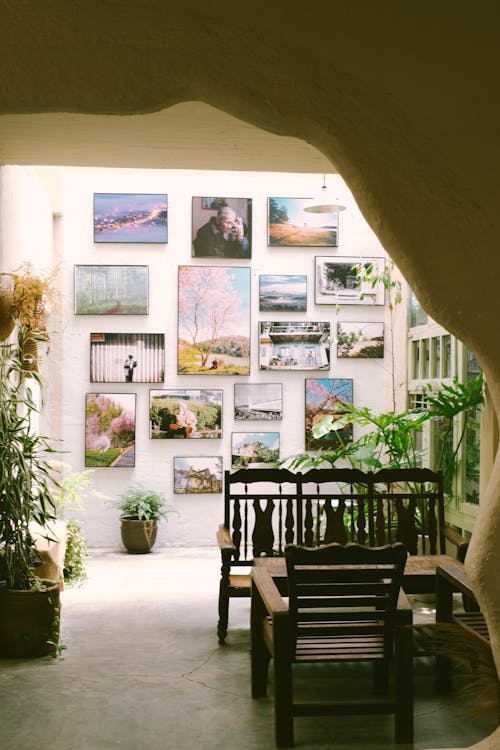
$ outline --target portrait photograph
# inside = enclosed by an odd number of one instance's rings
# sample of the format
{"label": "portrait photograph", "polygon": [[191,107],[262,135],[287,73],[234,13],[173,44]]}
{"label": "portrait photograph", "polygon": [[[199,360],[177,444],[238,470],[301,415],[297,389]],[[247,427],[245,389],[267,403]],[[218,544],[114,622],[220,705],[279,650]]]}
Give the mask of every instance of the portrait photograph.
{"label": "portrait photograph", "polygon": [[222,413],[223,391],[219,389],[180,389],[150,390],[149,416],[150,420],[150,439],[220,439],[222,435]]}
{"label": "portrait photograph", "polygon": [[337,357],[342,358],[384,358],[384,322],[361,322],[343,321],[337,323]]}
{"label": "portrait photograph", "polygon": [[250,259],[252,254],[252,198],[217,197],[192,197],[192,257],[233,258]]}
{"label": "portrait photograph", "polygon": [[168,198],[166,194],[104,193],[94,193],[94,243],[168,243]]}
{"label": "portrait photograph", "polygon": [[223,462],[221,456],[200,456],[193,457],[174,457],[174,494],[198,494],[221,493],[223,488],[222,483]]}
{"label": "portrait photograph", "polygon": [[247,468],[268,468],[273,466],[279,459],[280,437],[279,432],[233,432],[231,444],[232,458],[232,469]]}
{"label": "portrait photograph", "polygon": [[379,273],[383,272],[385,262],[384,258],[337,257],[328,256],[316,256],[315,261],[315,304],[344,305],[383,305],[385,301],[385,291],[382,281],[377,281],[373,287],[371,283],[361,280],[355,266],[360,265]]}
{"label": "portrait photograph", "polygon": [[268,197],[268,246],[307,247],[336,247],[338,243],[338,225],[339,221],[337,212],[325,213],[313,213],[303,210],[311,204],[311,198],[290,198]]}
{"label": "portrait photograph", "polygon": [[148,266],[144,265],[74,265],[75,314],[80,315],[148,315]]}
{"label": "portrait photograph", "polygon": [[259,310],[265,312],[265,311],[288,312],[302,312],[307,311],[307,275],[259,275]]}
{"label": "portrait photograph", "polygon": [[135,466],[136,395],[123,393],[88,393],[85,397],[85,467],[122,467],[127,468]]}
{"label": "portrait photograph", "polygon": [[178,374],[229,375],[248,375],[250,371],[250,267],[200,266],[179,266],[178,275]]}
{"label": "portrait photograph", "polygon": [[342,405],[353,403],[353,380],[346,378],[307,378],[305,382],[305,450],[317,450],[330,447],[334,448],[352,441],[352,423],[338,430],[333,430],[318,439],[313,436],[313,427],[325,417],[334,414],[339,418],[342,413]]}
{"label": "portrait photograph", "polygon": [[90,382],[94,383],[105,382],[124,382],[159,383],[164,381],[165,367],[165,335],[158,333],[99,333],[95,332],[90,334]]}
{"label": "portrait photograph", "polygon": [[330,370],[330,322],[293,321],[260,321],[259,326],[259,370]]}
{"label": "portrait photograph", "polygon": [[281,420],[283,415],[283,410],[282,395],[283,387],[281,383],[234,383],[234,420]]}

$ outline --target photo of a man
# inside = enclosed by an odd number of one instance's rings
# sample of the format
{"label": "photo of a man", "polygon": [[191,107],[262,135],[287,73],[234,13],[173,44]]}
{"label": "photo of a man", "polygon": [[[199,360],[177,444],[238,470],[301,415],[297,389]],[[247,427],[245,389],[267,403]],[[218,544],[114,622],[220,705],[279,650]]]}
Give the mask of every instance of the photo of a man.
{"label": "photo of a man", "polygon": [[193,257],[250,258],[251,250],[250,224],[251,220],[251,199],[233,198],[216,198],[212,199],[193,197]]}
{"label": "photo of a man", "polygon": [[137,362],[134,358],[132,354],[129,354],[124,364],[125,382],[132,382],[133,380],[134,369],[137,366]]}

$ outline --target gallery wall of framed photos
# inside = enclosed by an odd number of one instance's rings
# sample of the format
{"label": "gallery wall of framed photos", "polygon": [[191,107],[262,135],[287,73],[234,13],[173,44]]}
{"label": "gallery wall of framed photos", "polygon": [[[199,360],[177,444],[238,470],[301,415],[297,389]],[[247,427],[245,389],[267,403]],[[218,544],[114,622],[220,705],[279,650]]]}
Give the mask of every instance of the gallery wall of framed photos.
{"label": "gallery wall of framed photos", "polygon": [[[312,437],[312,425],[336,398],[382,410],[390,407],[388,317],[382,289],[370,296],[361,295],[351,268],[359,262],[383,263],[386,254],[339,175],[327,175],[328,186],[346,208],[339,214],[312,214],[303,211],[320,186],[322,175],[301,174],[60,168],[63,203],[58,237],[64,270],[63,351],[62,437],[73,468],[94,468],[93,480],[97,490],[112,497],[132,483],[145,484],[164,490],[178,510],[161,529],[159,543],[169,546],[213,546],[222,510],[222,472],[227,469],[263,464],[320,446]],[[92,499],[85,511],[86,532],[92,546],[112,546],[116,539],[115,519],[104,502]]]}

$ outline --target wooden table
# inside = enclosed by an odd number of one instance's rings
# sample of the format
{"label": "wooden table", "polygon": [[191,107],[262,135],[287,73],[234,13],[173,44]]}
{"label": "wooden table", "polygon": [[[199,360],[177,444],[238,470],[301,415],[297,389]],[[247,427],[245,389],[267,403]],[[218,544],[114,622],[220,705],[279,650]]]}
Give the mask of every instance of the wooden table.
{"label": "wooden table", "polygon": [[[407,559],[403,582],[403,590],[408,594],[436,593],[436,572],[438,568],[448,571],[451,576],[456,575],[459,581],[464,574],[463,564],[449,555],[410,555]],[[283,557],[262,557],[254,559],[254,566],[265,566],[276,580],[278,587],[282,593],[286,586],[286,563]]]}
{"label": "wooden table", "polygon": [[[452,565],[447,561],[441,561],[437,567],[436,572],[436,623],[455,623],[472,631],[478,637],[489,643],[489,638],[487,628],[474,595],[470,582],[467,577],[463,563],[456,561]],[[450,657],[439,653],[436,657],[436,686],[438,690],[447,691],[451,689],[452,683],[452,663]],[[453,608],[453,593],[461,593],[464,598],[464,604],[469,612],[454,615]]]}

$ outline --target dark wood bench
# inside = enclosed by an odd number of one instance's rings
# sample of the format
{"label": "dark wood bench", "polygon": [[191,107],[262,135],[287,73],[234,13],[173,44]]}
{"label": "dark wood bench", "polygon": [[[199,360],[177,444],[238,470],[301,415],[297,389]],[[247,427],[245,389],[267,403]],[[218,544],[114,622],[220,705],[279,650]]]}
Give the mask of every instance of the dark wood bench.
{"label": "dark wood bench", "polygon": [[223,643],[227,634],[229,601],[233,597],[249,597],[251,588],[250,569],[255,559],[261,557],[282,557],[287,544],[296,544],[311,547],[334,542],[345,544],[351,542],[373,547],[402,542],[410,555],[405,575],[404,588],[406,593],[433,593],[436,563],[443,561],[447,540],[458,548],[466,542],[452,529],[445,524],[442,474],[428,469],[383,469],[375,473],[351,469],[333,468],[294,473],[286,469],[243,469],[232,472],[226,471],[224,479],[224,523],[218,527],[217,537],[221,553],[218,634],[219,642]]}

